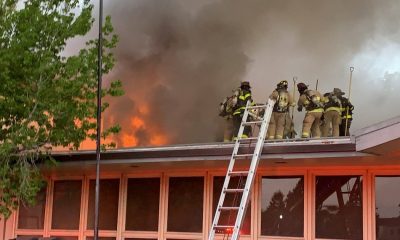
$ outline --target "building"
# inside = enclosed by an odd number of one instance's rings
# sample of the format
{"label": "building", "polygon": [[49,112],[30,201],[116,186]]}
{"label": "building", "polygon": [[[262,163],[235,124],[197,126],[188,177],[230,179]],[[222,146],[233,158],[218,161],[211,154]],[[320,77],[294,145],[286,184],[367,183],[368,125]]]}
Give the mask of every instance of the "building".
{"label": "building", "polygon": [[[360,130],[350,138],[305,139],[286,142],[281,141],[265,142],[261,159],[242,231],[241,239],[344,239],[385,240],[400,239],[400,116]],[[110,150],[102,155],[100,198],[100,235],[104,240],[121,239],[137,240],[144,239],[207,239],[213,214],[233,147],[231,143],[204,144]],[[59,162],[58,166],[42,170],[49,182],[39,195],[37,205],[29,208],[21,207],[5,222],[0,223],[0,234],[6,238],[31,239],[35,237],[56,237],[67,240],[93,239],[95,168],[95,153],[91,151],[54,153]],[[222,218],[228,220],[229,214]]]}

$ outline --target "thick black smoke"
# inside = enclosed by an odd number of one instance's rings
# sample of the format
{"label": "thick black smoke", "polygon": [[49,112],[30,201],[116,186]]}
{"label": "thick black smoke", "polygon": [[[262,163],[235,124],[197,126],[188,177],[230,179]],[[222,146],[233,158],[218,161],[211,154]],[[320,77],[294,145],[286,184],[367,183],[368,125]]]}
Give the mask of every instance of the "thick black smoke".
{"label": "thick black smoke", "polygon": [[[348,93],[349,67],[354,66],[351,98],[356,107],[354,127],[359,128],[400,113],[397,109],[383,104],[388,101],[400,101],[399,96],[393,88],[398,90],[400,65],[386,60],[399,52],[400,32],[398,27],[400,20],[398,0],[373,1],[369,0],[309,0],[305,1],[291,0],[209,0],[205,1],[185,0],[123,0],[107,2],[105,12],[111,15],[115,29],[121,40],[116,51],[117,65],[111,77],[121,79],[127,95],[113,102],[104,122],[119,122],[123,127],[123,134],[136,136],[140,145],[152,145],[151,139],[155,132],[168,135],[169,143],[185,143],[217,141],[221,139],[221,120],[217,115],[218,102],[243,80],[250,80],[256,100],[263,103],[278,81],[296,76],[314,88],[316,79],[319,79],[319,91],[326,92],[338,87]],[[132,127],[132,116],[143,118],[146,127]],[[303,115],[296,112],[295,117],[299,129]],[[383,54],[385,46],[393,46],[394,51]],[[148,112],[139,107],[144,104],[149,106]],[[384,73],[389,80],[383,81]],[[123,143],[122,134],[118,142]]]}

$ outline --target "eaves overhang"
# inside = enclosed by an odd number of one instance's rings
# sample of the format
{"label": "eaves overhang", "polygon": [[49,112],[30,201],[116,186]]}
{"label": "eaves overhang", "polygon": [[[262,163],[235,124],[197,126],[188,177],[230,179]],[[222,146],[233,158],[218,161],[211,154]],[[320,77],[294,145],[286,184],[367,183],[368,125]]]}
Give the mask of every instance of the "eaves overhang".
{"label": "eaves overhang", "polygon": [[[140,163],[145,163],[187,161],[225,160],[230,159],[234,147],[234,143],[203,143],[201,144],[193,144],[153,147],[143,147],[108,150],[101,154],[101,158],[102,164]],[[353,138],[343,137],[341,138],[303,139],[286,140],[276,141],[266,141],[263,147],[261,159],[293,159],[334,157],[365,156],[366,154],[356,152],[356,146]],[[96,159],[95,151],[78,151],[76,152],[57,152],[53,153],[53,157],[62,165],[67,164],[85,163],[86,164],[94,163]],[[239,153],[251,153],[254,149],[255,143],[249,143],[239,149]]]}

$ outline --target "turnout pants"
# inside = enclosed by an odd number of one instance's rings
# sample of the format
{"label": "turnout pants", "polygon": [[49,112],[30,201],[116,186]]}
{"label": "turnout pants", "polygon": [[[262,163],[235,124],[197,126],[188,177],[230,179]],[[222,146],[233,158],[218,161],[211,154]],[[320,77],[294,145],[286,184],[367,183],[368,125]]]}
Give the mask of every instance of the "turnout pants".
{"label": "turnout pants", "polygon": [[310,137],[310,130],[311,132],[313,137],[318,138],[320,137],[321,133],[320,128],[321,118],[323,113],[321,112],[307,112],[303,121],[302,136],[302,138],[306,138]]}
{"label": "turnout pants", "polygon": [[349,130],[351,125],[352,120],[350,117],[347,122],[347,132],[346,129],[346,119],[342,119],[342,121],[340,125],[340,136],[349,136],[350,134]]}
{"label": "turnout pants", "polygon": [[324,122],[322,126],[322,136],[324,137],[328,137],[329,135],[331,125],[332,127],[332,136],[334,137],[338,137],[339,135],[339,127],[341,123],[341,113],[338,113],[340,112],[333,110],[331,110],[324,113]]}
{"label": "turnout pants", "polygon": [[267,132],[267,138],[270,139],[282,139],[283,137],[284,130],[286,121],[286,115],[289,113],[285,112],[281,113],[282,112],[272,112],[271,118],[269,124]]}
{"label": "turnout pants", "polygon": [[[233,138],[235,139],[237,137],[241,123],[243,116],[242,114],[235,114],[237,115],[233,115]],[[246,138],[250,136],[251,131],[251,127],[249,126],[245,126],[244,129],[243,133],[241,137],[244,138]]]}

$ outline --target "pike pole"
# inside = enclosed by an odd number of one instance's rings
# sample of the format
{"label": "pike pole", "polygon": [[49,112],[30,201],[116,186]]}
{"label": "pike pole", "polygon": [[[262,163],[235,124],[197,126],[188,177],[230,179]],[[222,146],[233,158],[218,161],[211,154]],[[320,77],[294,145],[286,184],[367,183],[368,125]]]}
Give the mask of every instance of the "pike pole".
{"label": "pike pole", "polygon": [[316,85],[316,89],[315,89],[317,92],[318,88],[319,78],[318,80],[317,78]]}
{"label": "pike pole", "polygon": [[[296,86],[297,78],[295,75],[293,78],[293,93],[292,98],[294,103],[295,101],[295,90]],[[293,124],[293,129],[294,127],[294,105],[292,105],[292,111],[291,120],[291,124]],[[294,132],[294,128],[292,132],[291,130],[291,138],[293,138],[296,136],[293,136]]]}
{"label": "pike pole", "polygon": [[[354,67],[350,67],[350,76],[349,81],[348,98],[348,102],[350,103],[351,92],[352,76],[354,69]],[[343,135],[347,136],[348,126],[348,120],[349,106],[346,106],[346,113],[345,118],[346,116],[345,127],[345,134]]]}

